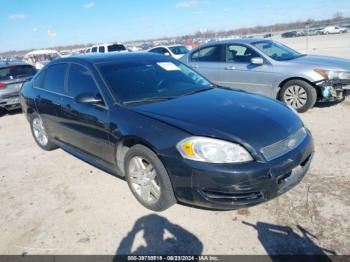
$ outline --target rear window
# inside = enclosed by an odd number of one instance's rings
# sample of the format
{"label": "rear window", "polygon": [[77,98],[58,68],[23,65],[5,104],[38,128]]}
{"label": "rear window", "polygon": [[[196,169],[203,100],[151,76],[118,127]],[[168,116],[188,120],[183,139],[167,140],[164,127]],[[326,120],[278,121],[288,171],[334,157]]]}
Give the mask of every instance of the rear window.
{"label": "rear window", "polygon": [[35,68],[33,66],[29,65],[17,65],[15,66],[11,66],[0,68],[0,80],[7,80],[18,79],[32,76],[37,72]]}
{"label": "rear window", "polygon": [[109,45],[108,48],[108,52],[123,51],[127,50],[126,49],[124,45],[118,44],[112,44],[114,45]]}

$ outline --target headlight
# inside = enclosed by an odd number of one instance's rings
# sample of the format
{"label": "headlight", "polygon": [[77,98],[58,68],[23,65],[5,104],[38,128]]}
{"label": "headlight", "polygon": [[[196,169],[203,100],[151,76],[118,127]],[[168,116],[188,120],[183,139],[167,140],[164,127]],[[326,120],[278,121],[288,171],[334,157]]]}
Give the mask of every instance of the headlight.
{"label": "headlight", "polygon": [[330,70],[318,69],[314,69],[315,73],[316,72],[324,78],[328,80],[340,79],[341,80],[350,80],[350,72],[348,71],[340,71]]}
{"label": "headlight", "polygon": [[181,141],[177,144],[177,148],[180,153],[184,158],[196,161],[214,163],[236,163],[252,161],[253,159],[247,150],[241,146],[237,144],[224,141],[216,139],[203,137],[190,137]]}

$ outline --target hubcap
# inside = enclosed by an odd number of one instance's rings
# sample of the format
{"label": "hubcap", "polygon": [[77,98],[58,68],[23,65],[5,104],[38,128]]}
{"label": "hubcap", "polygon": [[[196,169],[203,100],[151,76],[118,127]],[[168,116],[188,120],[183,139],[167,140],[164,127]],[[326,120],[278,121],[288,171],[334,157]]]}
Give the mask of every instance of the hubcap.
{"label": "hubcap", "polygon": [[154,203],[158,201],[160,197],[160,188],[158,180],[156,171],[152,165],[145,159],[141,157],[134,157],[130,160],[129,167],[129,176],[131,184],[134,190],[138,195],[141,198],[148,203]]}
{"label": "hubcap", "polygon": [[306,104],[308,97],[306,92],[304,88],[300,86],[296,85],[291,85],[293,86],[288,87],[285,92],[284,95],[284,101],[291,106],[296,109],[298,109],[302,107]]}
{"label": "hubcap", "polygon": [[46,146],[48,142],[48,138],[44,127],[41,118],[36,117],[33,121],[33,130],[35,138],[41,146]]}

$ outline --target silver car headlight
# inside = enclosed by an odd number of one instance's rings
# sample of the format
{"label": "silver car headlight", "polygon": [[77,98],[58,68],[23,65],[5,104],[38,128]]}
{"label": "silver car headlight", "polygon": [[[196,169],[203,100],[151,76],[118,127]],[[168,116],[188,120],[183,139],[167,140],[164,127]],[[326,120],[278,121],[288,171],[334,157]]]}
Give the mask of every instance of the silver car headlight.
{"label": "silver car headlight", "polygon": [[320,75],[327,80],[337,80],[335,79],[344,80],[350,80],[350,71],[344,71],[330,70],[318,69],[314,69],[314,71],[318,73]]}
{"label": "silver car headlight", "polygon": [[212,163],[238,163],[252,161],[253,159],[249,152],[246,149],[239,145],[234,143],[228,142],[222,140],[204,137],[188,137],[178,143],[176,147],[180,153],[184,158],[196,161]]}

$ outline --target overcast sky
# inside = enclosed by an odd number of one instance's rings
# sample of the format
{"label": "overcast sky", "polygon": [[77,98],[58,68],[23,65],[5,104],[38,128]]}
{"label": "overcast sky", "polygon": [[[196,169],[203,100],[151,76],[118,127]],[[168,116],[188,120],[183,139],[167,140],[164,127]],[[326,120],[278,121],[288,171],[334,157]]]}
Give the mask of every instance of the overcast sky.
{"label": "overcast sky", "polygon": [[0,0],[0,51],[29,49],[61,45],[104,42],[156,38],[166,36],[174,36],[197,32],[204,27],[210,30],[225,30],[249,26],[273,24],[279,22],[286,22],[310,18],[317,19],[331,18],[337,12],[342,12],[344,16],[350,16],[350,0],[295,0],[291,1],[277,0],[144,0],[54,0],[47,1],[42,0]]}

